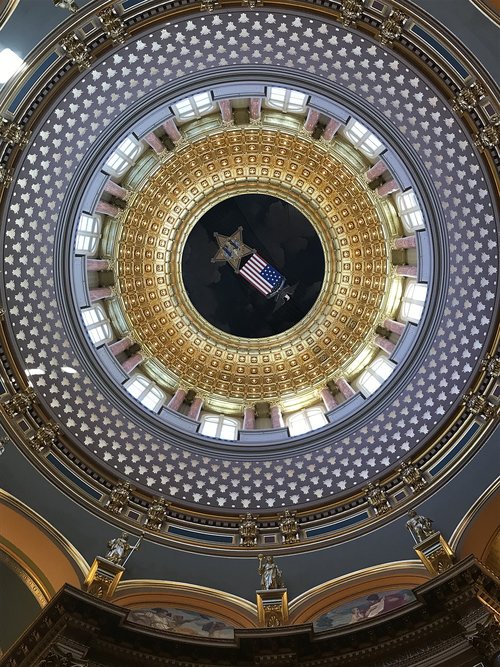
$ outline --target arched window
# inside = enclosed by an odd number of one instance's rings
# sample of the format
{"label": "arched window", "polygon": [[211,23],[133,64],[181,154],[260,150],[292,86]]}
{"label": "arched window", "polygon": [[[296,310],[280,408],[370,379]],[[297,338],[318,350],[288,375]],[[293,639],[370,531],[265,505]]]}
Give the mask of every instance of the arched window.
{"label": "arched window", "polygon": [[96,345],[111,341],[113,336],[111,327],[109,321],[103,308],[98,304],[82,311],[82,317],[88,333],[92,341]]}
{"label": "arched window", "polygon": [[394,364],[382,356],[378,356],[361,374],[356,383],[361,392],[367,395],[374,393],[391,374],[395,368]]}
{"label": "arched window", "polygon": [[124,385],[128,393],[130,394],[143,405],[151,411],[155,411],[165,402],[165,395],[163,391],[161,391],[155,383],[144,376],[140,374],[134,374]]}
{"label": "arched window", "polygon": [[416,196],[413,190],[411,189],[403,193],[397,194],[395,198],[397,207],[400,213],[401,220],[406,231],[410,233],[417,229],[422,229],[424,226],[424,218]]}
{"label": "arched window", "polygon": [[75,242],[75,252],[78,254],[93,255],[97,250],[98,243],[101,235],[101,220],[99,216],[82,213],[78,226]]}
{"label": "arched window", "polygon": [[306,103],[308,96],[300,92],[280,87],[271,86],[267,90],[267,105],[272,108],[278,109],[284,112],[292,112],[299,113],[305,111]]}
{"label": "arched window", "polygon": [[204,415],[201,420],[201,425],[199,431],[202,434],[211,437],[229,440],[236,440],[240,426],[239,420],[222,415]]}
{"label": "arched window", "polygon": [[184,99],[172,105],[172,109],[177,119],[184,120],[198,118],[212,110],[215,106],[211,96],[210,92],[203,92]]}
{"label": "arched window", "polygon": [[424,307],[427,291],[427,284],[416,283],[415,281],[409,281],[404,292],[402,299],[402,305],[400,315],[401,319],[408,321],[418,322],[420,320]]}
{"label": "arched window", "polygon": [[344,134],[353,145],[369,157],[374,157],[383,151],[385,147],[379,140],[374,133],[358,121],[351,119],[345,127]]}
{"label": "arched window", "polygon": [[141,152],[142,148],[141,144],[134,136],[130,135],[121,142],[105,163],[105,169],[108,173],[117,177],[123,175],[127,170],[135,161]]}
{"label": "arched window", "polygon": [[289,431],[291,436],[296,436],[319,428],[327,424],[327,420],[322,409],[318,407],[311,407],[294,414],[287,419]]}

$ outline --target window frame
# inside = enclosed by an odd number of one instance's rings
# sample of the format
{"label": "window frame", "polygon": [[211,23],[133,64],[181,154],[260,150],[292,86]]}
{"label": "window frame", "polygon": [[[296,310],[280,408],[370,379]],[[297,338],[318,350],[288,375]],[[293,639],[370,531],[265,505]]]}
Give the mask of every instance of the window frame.
{"label": "window frame", "polygon": [[[166,395],[158,386],[155,382],[144,375],[140,373],[133,373],[123,385],[128,394],[147,409],[153,412],[158,412],[164,404],[166,399]],[[156,401],[152,406],[152,407],[145,402],[148,396],[156,394]],[[141,386],[141,391],[136,395],[130,391],[130,388],[134,386],[138,382]]]}
{"label": "window frame", "polygon": [[[102,233],[102,219],[99,215],[82,212],[80,218],[75,237],[75,254],[79,255],[92,256],[97,253],[99,243]],[[81,229],[83,218],[90,219],[96,228],[91,231]],[[87,249],[79,247],[79,240],[89,240],[89,243],[93,242],[91,246]]]}
{"label": "window frame", "polygon": [[[407,232],[412,233],[417,230],[424,229],[425,225],[423,211],[419,203],[417,195],[414,190],[411,188],[401,193],[397,193],[395,196],[396,206],[402,223],[404,228]],[[405,202],[411,198],[415,201],[407,207]]]}
{"label": "window frame", "polygon": [[[356,386],[361,393],[366,396],[370,396],[376,392],[386,381],[391,376],[397,366],[382,354],[376,357],[360,374],[355,383]],[[368,376],[367,380],[373,380],[378,383],[377,385],[373,390],[365,385],[364,376]],[[380,365],[388,366],[391,371],[387,374],[382,374],[377,371],[382,366]]]}
{"label": "window frame", "polygon": [[[421,320],[426,301],[428,287],[426,283],[420,283],[414,280],[407,280],[407,284],[401,297],[400,320],[417,323]],[[418,290],[425,290],[424,298],[414,298],[412,293]],[[419,309],[420,311],[418,315],[412,315],[411,310],[412,306]]]}
{"label": "window frame", "polygon": [[[266,90],[266,105],[270,108],[279,110],[285,113],[304,113],[306,109],[309,95],[305,94],[293,89],[289,89],[282,86],[268,86]],[[273,100],[273,95],[276,91],[284,91],[283,100]],[[299,104],[292,99],[294,95],[301,95],[303,103]]]}
{"label": "window frame", "polygon": [[[318,429],[328,424],[328,422],[323,409],[319,406],[313,406],[301,410],[289,416],[286,421],[289,432],[291,437],[302,435]],[[300,420],[302,420],[305,424],[307,428],[295,433],[291,432],[294,430],[293,423]],[[321,415],[324,421],[324,423],[318,426],[313,426],[310,419],[317,415]]]}
{"label": "window frame", "polygon": [[[343,131],[344,136],[348,139],[351,144],[369,158],[373,158],[381,154],[386,148],[375,133],[362,123],[354,118],[351,118],[348,122]],[[368,147],[368,142],[371,140],[379,145],[373,149]]]}
{"label": "window frame", "polygon": [[[171,109],[175,117],[179,121],[185,121],[197,119],[212,112],[216,108],[216,103],[213,99],[211,91],[203,91],[179,100],[171,105]],[[182,105],[189,105],[189,110],[182,111],[179,107]],[[198,98],[204,97],[207,101],[204,103]]]}
{"label": "window frame", "polygon": [[[124,175],[127,170],[134,164],[144,149],[143,145],[135,136],[131,134],[121,141],[119,145],[112,152],[107,159],[104,165],[104,171],[110,175],[118,178]],[[128,149],[129,143],[132,148]]]}
{"label": "window frame", "polygon": [[[238,439],[238,433],[241,428],[241,421],[236,418],[221,414],[218,415],[211,413],[210,414],[206,414],[201,417],[200,424],[198,431],[201,435],[208,437],[234,441]],[[216,424],[216,430],[214,435],[205,433],[203,432],[204,426],[208,423]],[[233,426],[233,438],[223,437],[222,434],[224,427]]]}
{"label": "window frame", "polygon": [[[113,340],[113,331],[107,314],[103,307],[99,304],[95,304],[87,308],[82,309],[81,312],[82,320],[85,328],[92,342],[96,347]],[[95,312],[97,319],[93,322],[86,323],[85,314]],[[104,334],[97,339],[97,333],[101,328]]]}

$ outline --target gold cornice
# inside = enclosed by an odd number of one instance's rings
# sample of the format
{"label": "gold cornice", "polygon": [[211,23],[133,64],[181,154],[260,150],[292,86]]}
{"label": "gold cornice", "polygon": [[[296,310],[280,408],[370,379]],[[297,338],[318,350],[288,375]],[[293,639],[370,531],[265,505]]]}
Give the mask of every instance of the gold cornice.
{"label": "gold cornice", "polygon": [[[376,351],[371,343],[379,318],[393,312],[397,301],[390,277],[389,242],[399,232],[397,219],[390,205],[380,199],[365,183],[362,161],[348,160],[349,150],[342,139],[328,146],[290,129],[252,125],[223,127],[213,122],[210,128],[203,122],[208,134],[201,136],[191,129],[192,138],[166,158],[128,202],[115,252],[118,300],[130,330],[152,357],[148,365],[155,378],[172,391],[180,384],[209,396],[207,408],[239,413],[245,403],[263,400],[282,403],[284,410],[297,409],[316,400],[317,390],[332,378],[352,370],[353,360],[364,355],[366,364]],[[181,271],[182,250],[190,231],[206,210],[230,196],[251,192],[273,194],[296,206],[312,223],[320,237],[325,257],[325,279],[315,306],[299,323],[280,335],[262,339],[241,339],[219,331],[196,312],[184,288]],[[369,354],[360,354],[369,345]]]}

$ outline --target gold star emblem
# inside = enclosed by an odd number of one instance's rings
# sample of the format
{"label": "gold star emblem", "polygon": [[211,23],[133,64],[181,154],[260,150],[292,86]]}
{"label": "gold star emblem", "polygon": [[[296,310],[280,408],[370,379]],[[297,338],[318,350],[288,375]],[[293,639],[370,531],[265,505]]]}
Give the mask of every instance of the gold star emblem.
{"label": "gold star emblem", "polygon": [[235,272],[238,273],[242,258],[255,252],[255,250],[244,244],[242,237],[242,228],[241,226],[230,236],[224,236],[215,232],[214,236],[217,241],[219,248],[216,254],[211,261],[214,262],[218,261],[227,262],[231,265]]}

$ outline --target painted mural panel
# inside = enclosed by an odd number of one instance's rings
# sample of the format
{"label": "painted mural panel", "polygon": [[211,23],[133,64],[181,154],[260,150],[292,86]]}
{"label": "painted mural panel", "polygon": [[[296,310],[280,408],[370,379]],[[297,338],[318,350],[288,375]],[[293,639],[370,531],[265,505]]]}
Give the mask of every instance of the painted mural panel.
{"label": "painted mural panel", "polygon": [[313,621],[315,632],[320,632],[355,623],[388,613],[416,599],[411,590],[403,589],[374,593],[348,602],[333,608]]}
{"label": "painted mural panel", "polygon": [[155,629],[164,631],[168,631],[193,636],[232,639],[234,636],[234,628],[228,625],[221,619],[208,615],[203,614],[199,612],[175,608],[152,608],[148,609],[139,609],[131,611],[128,617],[129,621]]}

